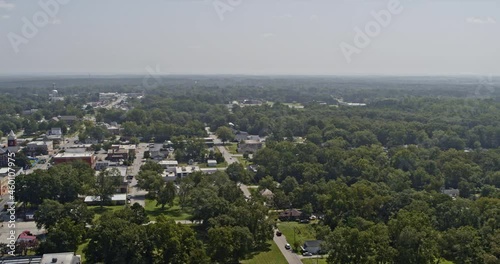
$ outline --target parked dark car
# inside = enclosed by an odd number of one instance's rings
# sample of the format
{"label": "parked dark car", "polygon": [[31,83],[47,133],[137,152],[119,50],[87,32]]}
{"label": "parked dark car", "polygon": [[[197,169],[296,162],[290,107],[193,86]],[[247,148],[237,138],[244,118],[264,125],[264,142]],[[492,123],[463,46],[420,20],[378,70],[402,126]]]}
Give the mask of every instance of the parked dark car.
{"label": "parked dark car", "polygon": [[276,235],[279,236],[283,235],[282,234],[280,231],[276,231]]}

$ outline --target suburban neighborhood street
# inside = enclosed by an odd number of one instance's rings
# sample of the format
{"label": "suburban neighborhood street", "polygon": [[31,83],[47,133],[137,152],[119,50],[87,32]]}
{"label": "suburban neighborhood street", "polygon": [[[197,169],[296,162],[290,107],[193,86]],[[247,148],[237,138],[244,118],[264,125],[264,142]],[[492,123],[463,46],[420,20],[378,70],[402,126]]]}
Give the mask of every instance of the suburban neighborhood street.
{"label": "suburban neighborhood street", "polygon": [[288,243],[285,236],[284,235],[278,236],[276,234],[276,228],[274,231],[274,236],[273,241],[274,241],[289,264],[302,264],[302,262],[299,256],[290,250],[285,249],[285,245]]}

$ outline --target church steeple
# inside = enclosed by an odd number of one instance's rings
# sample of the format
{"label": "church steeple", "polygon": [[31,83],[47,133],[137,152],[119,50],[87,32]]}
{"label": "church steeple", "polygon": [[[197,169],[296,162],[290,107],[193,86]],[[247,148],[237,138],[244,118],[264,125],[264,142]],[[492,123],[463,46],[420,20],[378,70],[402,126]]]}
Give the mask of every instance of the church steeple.
{"label": "church steeple", "polygon": [[9,134],[8,135],[8,146],[10,147],[17,146],[17,137],[13,131],[11,130]]}

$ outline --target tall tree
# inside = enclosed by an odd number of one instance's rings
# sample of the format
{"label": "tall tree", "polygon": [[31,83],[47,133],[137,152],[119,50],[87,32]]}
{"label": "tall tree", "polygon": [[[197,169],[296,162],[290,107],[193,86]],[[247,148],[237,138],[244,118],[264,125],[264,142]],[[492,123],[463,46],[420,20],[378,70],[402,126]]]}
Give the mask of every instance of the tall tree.
{"label": "tall tree", "polygon": [[225,126],[218,127],[215,133],[220,140],[224,143],[234,139],[235,136],[233,132],[230,128]]}
{"label": "tall tree", "polygon": [[116,193],[116,190],[120,185],[122,181],[122,178],[119,171],[115,169],[108,170],[102,171],[97,175],[97,179],[95,184],[94,193],[95,195],[100,197],[100,205],[102,206],[110,202],[113,194]]}
{"label": "tall tree", "polygon": [[173,182],[168,182],[161,187],[158,193],[157,198],[157,204],[161,205],[162,209],[168,204],[169,206],[173,206],[175,197],[176,195],[176,188]]}

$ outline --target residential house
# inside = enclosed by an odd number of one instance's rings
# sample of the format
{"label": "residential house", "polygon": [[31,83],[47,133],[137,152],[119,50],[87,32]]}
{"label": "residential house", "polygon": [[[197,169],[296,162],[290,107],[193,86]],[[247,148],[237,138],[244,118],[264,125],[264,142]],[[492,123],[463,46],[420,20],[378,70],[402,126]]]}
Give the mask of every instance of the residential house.
{"label": "residential house", "polygon": [[31,109],[27,110],[23,110],[22,113],[24,115],[30,115],[37,112],[39,110],[37,109]]}
{"label": "residential house", "polygon": [[79,120],[79,118],[75,116],[58,116],[58,118],[60,121],[64,121],[65,123],[70,125],[74,123]]}
{"label": "residential house", "polygon": [[262,142],[258,140],[246,140],[239,143],[238,142],[238,147],[237,149],[238,153],[255,153],[260,149],[263,147],[263,142]]}
{"label": "residential house", "polygon": [[451,188],[452,189],[442,189],[441,191],[442,193],[447,195],[451,197],[453,199],[455,199],[459,197],[460,196],[460,192],[459,189],[455,189]]}
{"label": "residential house", "polygon": [[274,193],[270,190],[266,188],[267,189],[265,189],[260,192],[261,196],[262,196],[269,200],[272,200],[274,196]]}
{"label": "residential house", "polygon": [[303,214],[302,212],[296,209],[287,209],[280,213],[278,218],[282,221],[295,221],[300,220]]}
{"label": "residential house", "polygon": [[243,131],[239,131],[235,136],[234,141],[239,142],[249,140],[261,141],[261,138],[257,135],[251,135],[247,132]]}
{"label": "residential house", "polygon": [[303,252],[308,252],[316,255],[317,254],[321,254],[322,252],[321,246],[323,242],[324,241],[318,240],[308,240],[310,241],[305,241],[303,246],[301,248]]}
{"label": "residential house", "polygon": [[62,130],[62,129],[58,127],[55,127],[51,128],[51,129],[48,134],[51,135],[58,135],[62,136],[63,135]]}

